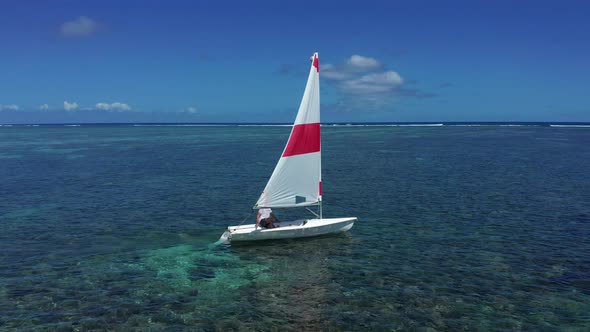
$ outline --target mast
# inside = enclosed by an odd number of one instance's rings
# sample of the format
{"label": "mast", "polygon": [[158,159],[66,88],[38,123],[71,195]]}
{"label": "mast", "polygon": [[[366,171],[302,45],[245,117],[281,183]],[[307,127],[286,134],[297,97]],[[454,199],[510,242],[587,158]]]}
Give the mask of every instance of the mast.
{"label": "mast", "polygon": [[[316,67],[317,71],[318,81],[317,80],[318,94],[317,98],[318,106],[317,104],[318,110],[318,122],[320,122],[320,126],[321,128],[320,111],[320,98],[319,89],[320,85],[319,76],[319,57],[318,52],[315,52],[311,59],[312,63],[312,67]],[[320,154],[319,167],[319,181],[318,192],[319,214],[319,218],[321,221],[322,217],[322,175],[321,156]],[[321,149],[321,134],[320,136],[320,151]]]}

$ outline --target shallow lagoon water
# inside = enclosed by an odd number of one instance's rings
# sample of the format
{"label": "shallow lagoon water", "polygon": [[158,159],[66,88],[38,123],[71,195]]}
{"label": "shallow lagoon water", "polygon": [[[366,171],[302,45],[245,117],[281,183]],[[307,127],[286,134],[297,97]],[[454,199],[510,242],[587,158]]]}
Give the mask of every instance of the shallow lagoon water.
{"label": "shallow lagoon water", "polygon": [[[334,236],[236,246],[213,245],[227,226],[245,219],[273,169],[289,133],[289,127],[133,127],[129,126],[31,127],[0,127],[0,330],[211,330],[523,330],[590,329],[590,161],[589,128],[514,127],[322,127],[324,216],[356,216],[360,219],[350,232]],[[284,220],[298,211],[277,211]]]}

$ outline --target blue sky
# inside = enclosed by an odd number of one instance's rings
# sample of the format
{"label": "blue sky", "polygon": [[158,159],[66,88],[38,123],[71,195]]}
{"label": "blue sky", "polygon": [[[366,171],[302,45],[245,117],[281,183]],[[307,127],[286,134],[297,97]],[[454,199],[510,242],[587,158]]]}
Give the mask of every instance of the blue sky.
{"label": "blue sky", "polygon": [[0,123],[109,122],[292,122],[304,89],[310,56],[317,50],[320,55],[322,120],[327,122],[374,121],[590,121],[590,5],[583,1],[314,1],[22,1],[0,0]]}

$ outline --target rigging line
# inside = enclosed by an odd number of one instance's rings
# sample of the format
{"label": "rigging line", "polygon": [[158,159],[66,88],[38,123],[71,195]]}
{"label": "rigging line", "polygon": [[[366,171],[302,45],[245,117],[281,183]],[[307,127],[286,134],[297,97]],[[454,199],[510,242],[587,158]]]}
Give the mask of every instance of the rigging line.
{"label": "rigging line", "polygon": [[314,215],[319,218],[320,216],[316,213],[307,207],[306,206],[306,210],[307,210]]}
{"label": "rigging line", "polygon": [[238,228],[240,226],[252,215],[255,210],[253,208],[252,211],[238,224],[234,230]]}

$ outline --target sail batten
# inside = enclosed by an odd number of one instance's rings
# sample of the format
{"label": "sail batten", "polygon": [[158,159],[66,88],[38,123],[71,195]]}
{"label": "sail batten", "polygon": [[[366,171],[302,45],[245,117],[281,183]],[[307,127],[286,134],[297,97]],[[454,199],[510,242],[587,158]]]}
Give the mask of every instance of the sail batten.
{"label": "sail batten", "polygon": [[254,208],[271,207],[291,207],[317,205],[321,200],[321,144],[319,74],[319,61],[318,52],[312,56],[312,62],[307,82],[301,103],[286,146],[265,188]]}

